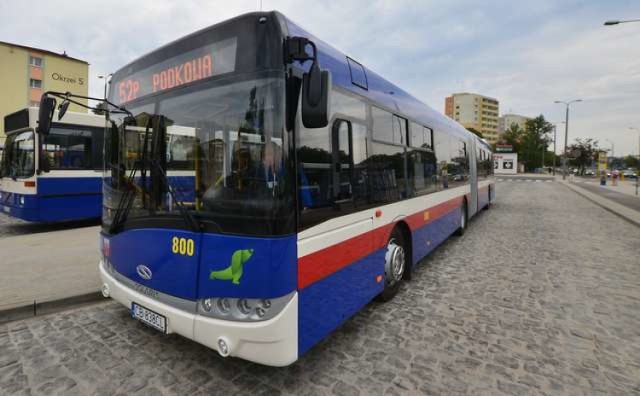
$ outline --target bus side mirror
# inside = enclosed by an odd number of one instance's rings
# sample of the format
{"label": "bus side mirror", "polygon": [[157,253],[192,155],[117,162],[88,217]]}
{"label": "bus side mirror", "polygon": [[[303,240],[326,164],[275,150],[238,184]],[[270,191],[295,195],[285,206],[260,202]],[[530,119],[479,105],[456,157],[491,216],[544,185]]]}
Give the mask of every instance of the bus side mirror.
{"label": "bus side mirror", "polygon": [[58,120],[61,120],[66,113],[70,104],[71,103],[67,100],[64,100],[60,105],[58,111]]}
{"label": "bus side mirror", "polygon": [[40,103],[38,123],[37,132],[38,133],[44,136],[48,135],[51,125],[56,105],[56,100],[51,97],[43,97]]}
{"label": "bus side mirror", "polygon": [[330,73],[327,71],[321,71],[317,61],[314,61],[309,71],[303,75],[302,92],[302,119],[303,125],[307,128],[321,128],[328,126],[329,108],[329,92],[331,85]]}

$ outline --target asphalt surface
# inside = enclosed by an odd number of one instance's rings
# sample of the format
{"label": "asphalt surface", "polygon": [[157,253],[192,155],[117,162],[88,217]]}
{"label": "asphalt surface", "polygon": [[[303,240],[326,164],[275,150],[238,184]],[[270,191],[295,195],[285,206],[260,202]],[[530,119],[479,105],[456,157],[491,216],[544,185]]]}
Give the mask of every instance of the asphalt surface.
{"label": "asphalt surface", "polygon": [[637,228],[555,182],[502,182],[497,183],[497,202],[471,222],[466,235],[450,239],[419,265],[411,282],[404,285],[394,300],[388,303],[373,302],[289,368],[270,368],[231,358],[222,358],[215,352],[178,336],[164,336],[132,320],[126,308],[110,302],[41,317],[0,325],[0,394],[154,394],[344,395],[394,394],[640,394],[640,251]]}
{"label": "asphalt surface", "polygon": [[38,233],[58,231],[100,225],[100,219],[93,219],[78,221],[39,224],[27,222],[0,213],[0,238],[12,236],[27,235]]}
{"label": "asphalt surface", "polygon": [[640,199],[636,196],[629,195],[603,188],[598,185],[584,182],[577,185],[582,188],[599,195],[603,197],[611,200],[619,204],[634,210],[640,211]]}

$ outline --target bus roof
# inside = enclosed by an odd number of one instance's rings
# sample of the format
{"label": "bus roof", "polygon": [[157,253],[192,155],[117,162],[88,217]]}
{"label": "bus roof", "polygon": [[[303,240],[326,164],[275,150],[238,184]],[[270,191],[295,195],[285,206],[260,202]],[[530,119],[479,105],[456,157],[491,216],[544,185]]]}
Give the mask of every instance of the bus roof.
{"label": "bus roof", "polygon": [[[388,81],[359,62],[336,49],[308,32],[282,14],[276,13],[284,20],[290,36],[300,36],[308,38],[316,44],[318,52],[318,57],[321,67],[331,71],[333,85],[338,86],[370,100],[398,114],[406,116],[414,121],[437,130],[443,130],[467,139],[474,135],[457,122],[431,108],[401,88]],[[352,82],[352,72],[351,67],[363,67],[366,78],[366,89]]]}
{"label": "bus roof", "polygon": [[[39,107],[27,107],[14,112],[5,116],[5,133],[8,134],[28,128],[35,128],[39,117]],[[64,116],[62,120],[58,121],[57,118],[58,113],[56,110],[54,113],[53,121],[65,124],[70,124],[100,127],[105,127],[105,117],[102,115],[98,115],[86,113],[72,112],[67,112]]]}

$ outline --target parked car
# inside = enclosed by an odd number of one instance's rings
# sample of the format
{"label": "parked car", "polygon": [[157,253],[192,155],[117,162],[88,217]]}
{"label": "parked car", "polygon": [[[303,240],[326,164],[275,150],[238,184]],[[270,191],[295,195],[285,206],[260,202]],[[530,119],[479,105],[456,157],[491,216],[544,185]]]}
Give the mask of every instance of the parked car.
{"label": "parked car", "polygon": [[622,172],[625,178],[630,178],[634,179],[638,177],[638,175],[631,169],[627,169]]}
{"label": "parked car", "polygon": [[592,169],[587,169],[584,174],[586,176],[593,176],[595,175],[595,171]]}

